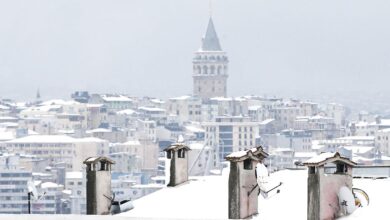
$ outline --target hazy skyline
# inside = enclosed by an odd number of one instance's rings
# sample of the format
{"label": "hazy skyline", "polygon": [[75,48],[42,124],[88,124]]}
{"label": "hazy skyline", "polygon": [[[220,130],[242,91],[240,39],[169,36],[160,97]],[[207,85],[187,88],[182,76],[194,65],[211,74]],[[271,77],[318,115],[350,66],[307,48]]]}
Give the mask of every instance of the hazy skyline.
{"label": "hazy skyline", "polygon": [[[32,99],[39,88],[44,99],[57,97],[68,98],[74,90],[87,90],[91,92],[111,92],[164,97],[184,95],[192,93],[192,64],[193,52],[199,48],[209,17],[209,0],[186,0],[157,0],[79,1],[74,0],[8,1],[1,0],[0,5],[0,98]],[[364,1],[360,0],[319,1],[299,0],[262,1],[250,0],[243,1],[215,0],[213,4],[213,19],[222,47],[228,54],[230,61],[229,67],[228,94],[233,96],[252,94],[284,95],[293,94],[337,94],[343,91],[358,91],[365,95],[380,92],[389,92],[390,68],[390,32],[388,26],[390,19],[390,2],[383,0]]]}

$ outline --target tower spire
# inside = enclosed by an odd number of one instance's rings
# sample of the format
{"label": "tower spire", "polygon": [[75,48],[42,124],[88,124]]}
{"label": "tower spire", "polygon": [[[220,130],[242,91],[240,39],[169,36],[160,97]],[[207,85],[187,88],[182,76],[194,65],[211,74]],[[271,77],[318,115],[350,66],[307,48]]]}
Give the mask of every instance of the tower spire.
{"label": "tower spire", "polygon": [[210,17],[206,32],[206,33],[202,41],[201,51],[222,51],[219,41],[213,22],[212,17]]}

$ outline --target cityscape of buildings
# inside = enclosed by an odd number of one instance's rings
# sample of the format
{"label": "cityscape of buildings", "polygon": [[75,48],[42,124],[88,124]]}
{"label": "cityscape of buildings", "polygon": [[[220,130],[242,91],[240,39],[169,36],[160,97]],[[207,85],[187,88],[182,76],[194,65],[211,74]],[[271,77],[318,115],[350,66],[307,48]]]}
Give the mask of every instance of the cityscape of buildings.
{"label": "cityscape of buildings", "polygon": [[43,95],[38,92],[35,102],[16,101],[4,98],[0,100],[0,213],[9,213],[13,214],[28,213],[28,183],[32,182],[41,195],[39,199],[32,200],[31,212],[35,214],[86,214],[86,176],[84,160],[92,156],[104,156],[113,159],[111,187],[116,199],[123,200],[135,200],[163,188],[167,183],[167,168],[164,149],[182,138],[191,150],[187,152],[189,157],[188,172],[192,176],[219,175],[225,166],[225,157],[233,152],[248,150],[261,145],[270,156],[265,162],[270,172],[299,166],[305,161],[323,152],[337,152],[361,165],[390,165],[390,119],[383,115],[363,111],[353,112],[346,106],[339,103],[320,103],[304,100],[279,97],[268,97],[252,95],[237,97],[228,96],[227,82],[229,77],[228,67],[229,61],[227,52],[223,48],[211,17],[199,49],[193,55],[193,94],[163,99],[156,97],[137,97],[126,94],[97,94],[86,91],[75,91],[68,100],[42,100]]}

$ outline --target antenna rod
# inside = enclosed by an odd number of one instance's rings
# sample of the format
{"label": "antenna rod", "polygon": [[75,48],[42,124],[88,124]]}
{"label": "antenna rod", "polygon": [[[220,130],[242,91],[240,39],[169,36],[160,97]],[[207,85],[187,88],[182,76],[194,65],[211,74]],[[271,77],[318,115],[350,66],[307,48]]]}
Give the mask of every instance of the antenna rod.
{"label": "antenna rod", "polygon": [[209,16],[212,17],[212,0],[209,0]]}
{"label": "antenna rod", "polygon": [[31,192],[28,192],[28,214],[31,214]]}

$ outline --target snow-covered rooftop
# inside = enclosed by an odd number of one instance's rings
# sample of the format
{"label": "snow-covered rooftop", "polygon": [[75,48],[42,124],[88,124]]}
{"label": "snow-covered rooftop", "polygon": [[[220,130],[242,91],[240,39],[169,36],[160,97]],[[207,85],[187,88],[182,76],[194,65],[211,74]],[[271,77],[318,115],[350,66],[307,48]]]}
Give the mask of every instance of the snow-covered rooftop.
{"label": "snow-covered rooftop", "polygon": [[[134,209],[118,215],[122,217],[147,218],[164,219],[228,219],[228,170],[224,168],[222,176],[190,177],[190,181],[176,187],[167,187],[139,199],[133,201]],[[284,170],[271,174],[270,179],[271,182],[284,182],[280,188],[281,192],[267,199],[259,196],[258,208],[259,214],[253,218],[265,220],[270,219],[306,219],[307,209],[307,170]],[[385,193],[390,183],[390,179],[353,179],[354,186],[362,189],[367,192],[370,198],[370,205],[364,208],[360,208],[351,215],[346,217],[346,219],[383,219],[387,214],[387,202],[388,195]]]}
{"label": "snow-covered rooftop", "polygon": [[335,139],[338,140],[348,140],[363,141],[373,141],[375,140],[375,136],[345,136],[347,137],[342,137]]}
{"label": "snow-covered rooftop", "polygon": [[320,166],[328,162],[340,161],[346,163],[350,165],[356,165],[355,163],[347,158],[340,156],[341,155],[337,152],[325,152],[311,158],[304,162],[304,165],[312,166],[312,165],[316,166]]}
{"label": "snow-covered rooftop", "polygon": [[104,101],[109,102],[132,102],[132,98],[131,100],[129,97],[122,95],[101,95],[101,97]]}
{"label": "snow-covered rooftop", "polygon": [[192,126],[188,125],[190,126],[185,126],[186,129],[191,132],[204,132],[206,131],[202,128],[197,127],[193,126]]}
{"label": "snow-covered rooftop", "polygon": [[41,184],[41,188],[57,188],[62,187],[64,186],[56,183],[50,182],[46,182]]}
{"label": "snow-covered rooftop", "polygon": [[165,112],[166,110],[161,108],[153,107],[139,107],[138,110],[152,112]]}
{"label": "snow-covered rooftop", "polygon": [[132,146],[137,145],[141,145],[140,141],[138,140],[130,140],[124,143],[126,145],[131,145]]}
{"label": "snow-covered rooftop", "polygon": [[72,172],[66,172],[66,179],[82,179],[83,177],[83,176],[82,172],[76,171]]}
{"label": "snow-covered rooftop", "polygon": [[136,111],[132,109],[126,109],[124,110],[118,111],[117,114],[122,115],[134,115],[132,114],[136,113]]}
{"label": "snow-covered rooftop", "polygon": [[274,121],[276,119],[271,118],[270,119],[266,119],[258,124],[262,125],[266,125],[269,124],[269,123]]}
{"label": "snow-covered rooftop", "polygon": [[94,133],[102,133],[111,132],[111,131],[110,129],[102,128],[95,128],[97,129],[87,130],[86,132],[87,134]]}
{"label": "snow-covered rooftop", "polygon": [[31,135],[20,138],[19,138],[5,142],[8,143],[14,144],[17,143],[73,143],[77,140],[76,139],[65,135]]}
{"label": "snow-covered rooftop", "polygon": [[186,100],[191,98],[191,96],[178,96],[180,97],[175,97],[168,99],[171,100]]}

